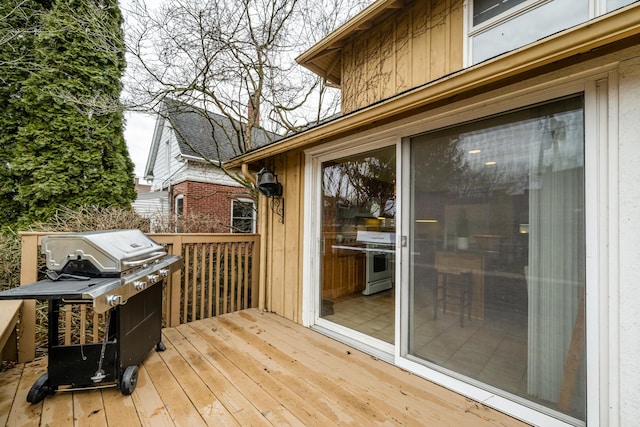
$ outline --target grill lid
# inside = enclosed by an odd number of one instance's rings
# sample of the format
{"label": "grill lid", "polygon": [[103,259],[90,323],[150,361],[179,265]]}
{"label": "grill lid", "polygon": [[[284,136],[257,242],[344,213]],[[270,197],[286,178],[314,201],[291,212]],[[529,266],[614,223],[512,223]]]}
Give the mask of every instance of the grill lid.
{"label": "grill lid", "polygon": [[133,268],[144,265],[165,255],[164,248],[152,240],[139,230],[133,229],[129,230],[112,230],[53,235],[43,237],[41,252],[46,256],[46,265],[49,270],[71,274],[82,274],[94,277],[116,277]]}

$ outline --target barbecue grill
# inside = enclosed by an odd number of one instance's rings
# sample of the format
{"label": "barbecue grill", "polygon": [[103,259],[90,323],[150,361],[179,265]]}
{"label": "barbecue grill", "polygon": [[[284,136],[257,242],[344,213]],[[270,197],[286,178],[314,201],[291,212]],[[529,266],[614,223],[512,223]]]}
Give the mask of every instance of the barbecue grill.
{"label": "barbecue grill", "polygon": [[[40,377],[33,385],[27,396],[27,401],[35,403],[56,392],[60,386],[67,385],[66,390],[118,386],[124,395],[132,393],[136,386],[138,367],[152,347],[161,352],[166,348],[161,341],[162,313],[162,280],[183,265],[179,256],[167,254],[164,248],[138,230],[110,230],[104,231],[44,236],[41,249],[46,259],[46,280],[0,292],[0,299],[32,299],[48,301],[48,372]],[[104,333],[102,343],[63,345],[59,344],[59,313],[61,304],[91,304],[96,313],[104,314]]]}

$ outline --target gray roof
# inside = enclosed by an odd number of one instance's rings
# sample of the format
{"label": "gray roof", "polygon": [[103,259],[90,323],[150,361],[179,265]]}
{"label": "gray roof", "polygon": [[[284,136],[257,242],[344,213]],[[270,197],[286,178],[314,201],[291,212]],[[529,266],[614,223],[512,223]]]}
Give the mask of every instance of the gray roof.
{"label": "gray roof", "polygon": [[[182,155],[213,160],[226,161],[247,151],[239,146],[244,143],[244,125],[225,116],[209,112],[199,108],[174,100],[165,100],[165,116],[175,131],[180,151]],[[257,148],[268,144],[280,138],[280,136],[255,126],[252,130],[252,148]],[[237,137],[239,131],[241,138]]]}

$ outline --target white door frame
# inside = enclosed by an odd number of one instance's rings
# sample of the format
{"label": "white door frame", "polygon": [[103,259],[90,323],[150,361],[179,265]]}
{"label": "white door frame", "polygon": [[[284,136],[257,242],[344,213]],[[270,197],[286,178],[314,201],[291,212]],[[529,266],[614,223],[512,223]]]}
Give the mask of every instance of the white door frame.
{"label": "white door frame", "polygon": [[[314,237],[304,239],[305,261],[303,271],[303,314],[302,319],[305,326],[320,330],[324,333],[348,344],[361,349],[391,363],[395,360],[397,346],[321,318],[319,312],[320,304],[319,297],[320,291],[321,255],[323,251],[321,235],[321,166],[323,162],[334,159],[394,145],[396,149],[396,184],[400,189],[398,179],[401,168],[400,149],[400,140],[397,136],[379,135],[356,138],[352,138],[326,146],[311,149],[306,152],[305,173],[305,210],[308,221],[305,221],[304,235]],[[396,329],[394,342],[398,340],[398,300],[400,293],[400,286],[396,286],[395,311]],[[396,218],[399,218],[401,201],[397,195],[396,204]],[[400,283],[400,268],[395,268],[395,283]],[[396,266],[399,259],[398,246],[399,238],[396,232]],[[396,231],[400,226],[396,221]]]}

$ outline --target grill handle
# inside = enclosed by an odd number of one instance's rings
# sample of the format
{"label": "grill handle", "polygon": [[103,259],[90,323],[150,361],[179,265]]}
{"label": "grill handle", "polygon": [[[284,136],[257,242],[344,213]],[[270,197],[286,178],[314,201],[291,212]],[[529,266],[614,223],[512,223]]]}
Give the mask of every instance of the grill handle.
{"label": "grill handle", "polygon": [[137,266],[148,263],[155,260],[160,258],[166,255],[166,252],[162,251],[157,251],[159,252],[155,252],[151,253],[149,257],[141,260],[132,260],[134,261],[123,260],[122,263],[124,266],[131,267]]}

